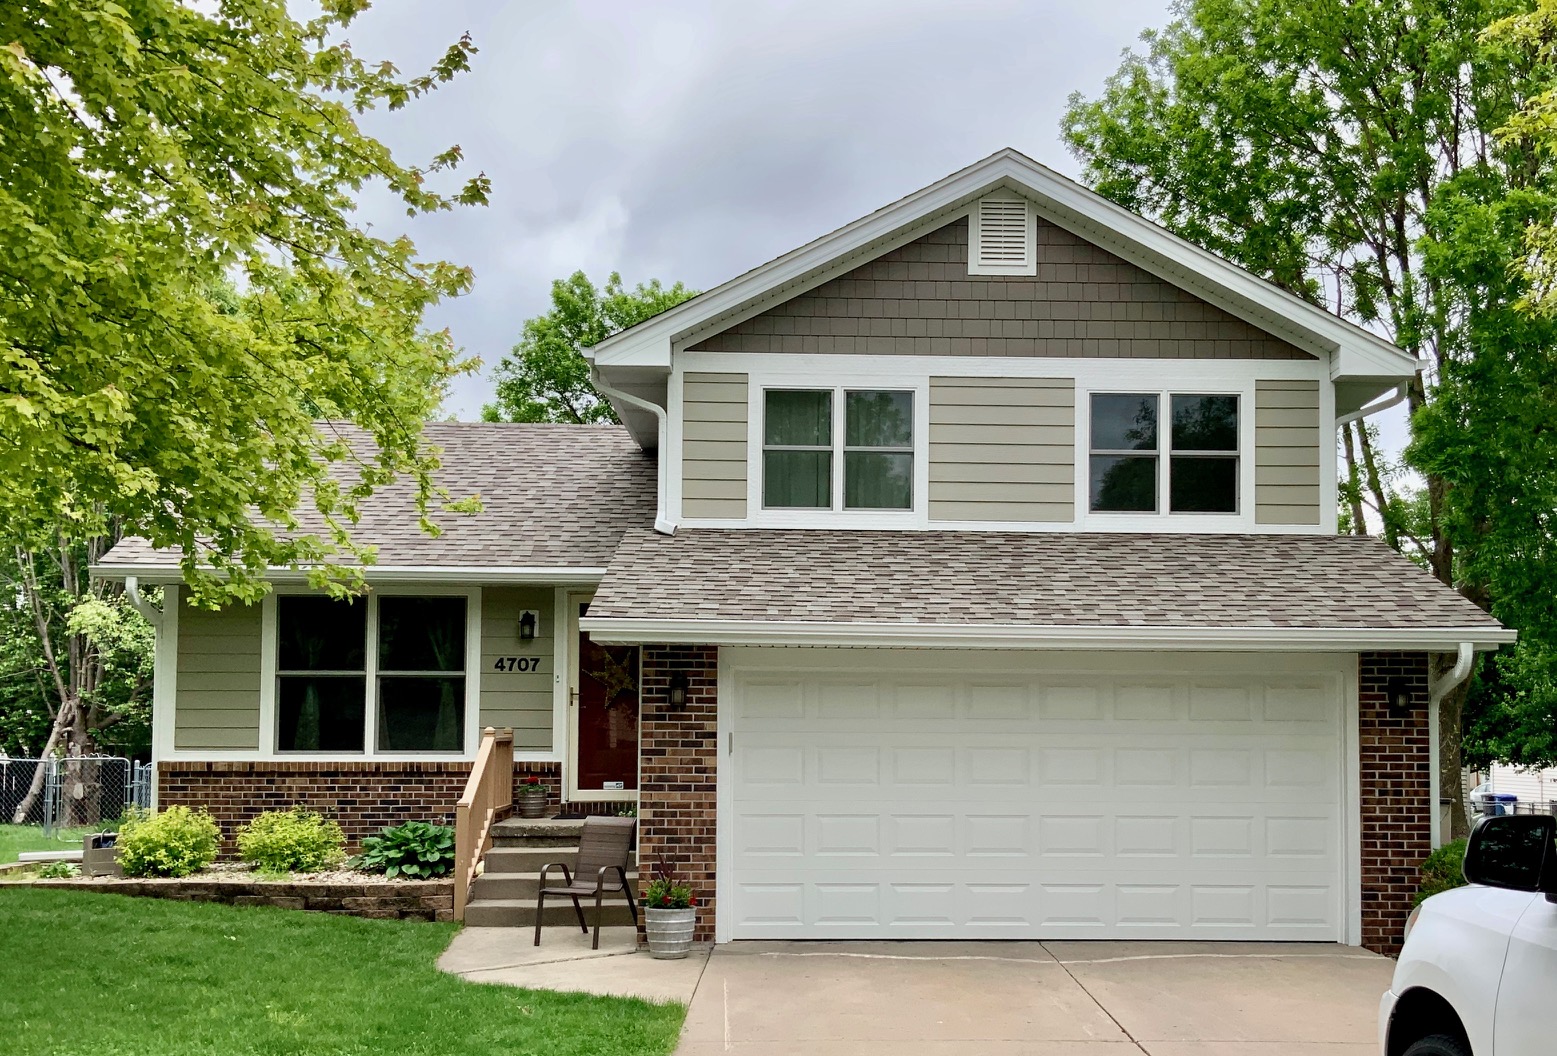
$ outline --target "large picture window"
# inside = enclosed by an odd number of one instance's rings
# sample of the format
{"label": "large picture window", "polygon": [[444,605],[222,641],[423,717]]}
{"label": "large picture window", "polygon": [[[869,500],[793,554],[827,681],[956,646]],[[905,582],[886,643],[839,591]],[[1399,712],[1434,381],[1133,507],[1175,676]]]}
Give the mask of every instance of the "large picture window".
{"label": "large picture window", "polygon": [[467,598],[461,597],[373,596],[367,599],[339,600],[310,595],[288,595],[277,598],[277,752],[363,753],[370,742],[374,753],[461,752],[464,744],[466,685]]}
{"label": "large picture window", "polygon": [[[768,389],[764,393],[762,505],[768,509],[833,509],[858,510],[908,510],[913,508],[914,447],[914,397],[911,391],[837,389],[833,390]],[[843,473],[841,495],[836,495],[834,475],[841,455]],[[841,424],[834,410],[840,403],[843,411]]]}
{"label": "large picture window", "polygon": [[[1162,511],[1162,491],[1167,490],[1167,512],[1178,514],[1236,514],[1239,509],[1239,397],[1219,394],[1098,393],[1090,398],[1089,511],[1111,513],[1157,513]],[[1166,430],[1160,427],[1160,413],[1165,401],[1170,415]],[[1165,432],[1168,450],[1162,449]]]}

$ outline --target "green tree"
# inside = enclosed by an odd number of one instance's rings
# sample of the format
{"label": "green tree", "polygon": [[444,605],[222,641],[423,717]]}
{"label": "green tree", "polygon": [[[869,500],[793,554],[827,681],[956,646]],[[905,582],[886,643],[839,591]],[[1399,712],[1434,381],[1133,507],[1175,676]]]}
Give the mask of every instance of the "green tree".
{"label": "green tree", "polygon": [[679,282],[666,288],[656,279],[627,290],[618,273],[612,272],[603,288],[597,288],[581,270],[552,284],[550,310],[524,323],[520,340],[496,367],[496,400],[482,409],[486,421],[592,423],[618,421],[610,405],[593,388],[582,350],[697,295]]}
{"label": "green tree", "polygon": [[[17,0],[0,6],[0,346],[0,545],[50,554],[122,531],[180,551],[194,602],[261,595],[265,567],[309,565],[317,582],[341,578],[349,561],[372,560],[348,535],[359,499],[398,474],[415,479],[425,512],[439,496],[431,476],[438,462],[419,432],[452,376],[469,368],[446,336],[421,329],[427,307],[470,286],[469,270],[419,258],[409,239],[377,237],[353,214],[359,194],[371,182],[386,188],[412,215],[485,202],[489,187],[483,175],[443,193],[430,184],[461,160],[457,145],[418,167],[403,164],[357,126],[356,114],[381,105],[395,110],[469,67],[470,39],[457,41],[425,74],[403,78],[392,65],[362,60],[339,37],[367,4],[362,0],[324,0],[319,18],[300,24],[281,0],[134,0]],[[317,536],[287,534],[304,502],[320,510],[329,527]],[[360,432],[314,424],[319,418],[354,423]]]}
{"label": "green tree", "polygon": [[[1524,289],[1507,275],[1518,253],[1510,224],[1551,207],[1554,174],[1525,143],[1493,135],[1527,99],[1551,83],[1551,69],[1480,35],[1491,22],[1524,9],[1516,0],[1184,0],[1172,24],[1144,36],[1145,54],[1129,54],[1095,101],[1072,96],[1063,132],[1097,190],[1287,289],[1356,322],[1382,330],[1429,367],[1409,393],[1414,422],[1433,418],[1409,449],[1410,462],[1425,476],[1425,503],[1393,493],[1368,429],[1353,427],[1344,438],[1343,519],[1353,531],[1366,531],[1369,505],[1391,544],[1416,552],[1439,579],[1527,632],[1539,614],[1512,595],[1534,593],[1502,573],[1513,532],[1500,527],[1545,494],[1506,474],[1466,486],[1478,466],[1557,457],[1549,431],[1513,458],[1501,403],[1517,391],[1531,398],[1527,414],[1552,420],[1552,394],[1524,383],[1523,363],[1542,375],[1550,337],[1509,311]],[[1446,700],[1440,714],[1442,787],[1458,787],[1464,690]],[[1495,381],[1488,360],[1511,364]]]}

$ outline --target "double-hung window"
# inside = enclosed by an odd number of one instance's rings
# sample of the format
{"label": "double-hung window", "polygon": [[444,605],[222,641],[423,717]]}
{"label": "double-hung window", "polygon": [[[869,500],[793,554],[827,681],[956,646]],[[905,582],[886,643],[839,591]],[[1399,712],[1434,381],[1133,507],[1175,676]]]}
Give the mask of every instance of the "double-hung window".
{"label": "double-hung window", "polygon": [[[1097,513],[1162,513],[1165,492],[1168,514],[1235,514],[1239,512],[1239,396],[1222,394],[1093,393],[1090,402],[1089,511]],[[1160,413],[1165,402],[1170,414],[1166,429],[1161,428]]]}
{"label": "double-hung window", "polygon": [[[914,508],[914,393],[910,391],[845,389],[768,389],[764,391],[762,494],[765,509],[788,509],[890,511]],[[841,420],[834,410],[841,405]]]}
{"label": "double-hung window", "polygon": [[314,595],[283,595],[277,599],[276,750],[282,752],[361,753],[463,752],[466,711],[467,598],[460,596],[371,596],[365,599],[340,600]]}

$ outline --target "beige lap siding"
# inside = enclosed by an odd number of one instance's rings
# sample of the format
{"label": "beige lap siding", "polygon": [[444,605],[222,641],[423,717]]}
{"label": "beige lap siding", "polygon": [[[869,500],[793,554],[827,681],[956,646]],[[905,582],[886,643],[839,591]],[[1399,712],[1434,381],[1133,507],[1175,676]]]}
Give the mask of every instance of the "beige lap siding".
{"label": "beige lap siding", "polygon": [[689,372],[683,377],[682,516],[690,518],[742,518],[746,516],[748,468],[748,378],[744,373]]}
{"label": "beige lap siding", "polygon": [[1268,525],[1312,525],[1320,523],[1320,458],[1334,456],[1323,451],[1321,431],[1319,382],[1306,380],[1257,380],[1255,396],[1255,510],[1257,523]]}
{"label": "beige lap siding", "polygon": [[1069,522],[1074,519],[1075,395],[1073,379],[932,377],[930,381],[929,440],[929,514],[931,521],[984,521]]}
{"label": "beige lap siding", "polygon": [[259,740],[261,668],[260,657],[262,627],[260,606],[234,605],[215,612],[181,605],[178,612],[178,649],[174,725],[174,748],[179,751],[209,751],[257,750]]}
{"label": "beige lap siding", "polygon": [[[480,669],[480,727],[513,728],[516,750],[522,754],[527,750],[551,751],[553,744],[553,715],[555,670],[555,619],[554,593],[550,588],[484,587],[482,594],[482,633]],[[519,622],[523,610],[536,610],[539,618],[535,639],[526,642],[519,639]]]}

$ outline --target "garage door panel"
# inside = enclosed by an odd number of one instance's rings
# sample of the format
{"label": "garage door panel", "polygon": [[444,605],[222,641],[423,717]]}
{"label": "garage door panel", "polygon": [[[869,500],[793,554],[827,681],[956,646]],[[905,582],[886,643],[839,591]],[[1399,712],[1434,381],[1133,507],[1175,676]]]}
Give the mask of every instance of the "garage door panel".
{"label": "garage door panel", "polygon": [[905,671],[850,656],[848,672],[734,673],[731,684],[733,847],[726,910],[733,937],[1103,938],[1126,937],[1335,940],[1340,934],[1341,682],[1338,674],[1213,670],[1131,676],[1092,671],[992,677],[975,661],[949,653],[946,671]]}

